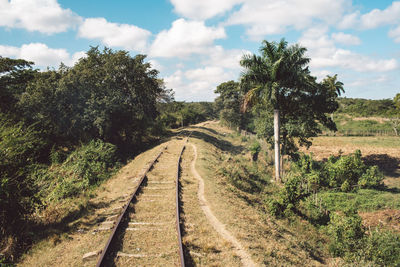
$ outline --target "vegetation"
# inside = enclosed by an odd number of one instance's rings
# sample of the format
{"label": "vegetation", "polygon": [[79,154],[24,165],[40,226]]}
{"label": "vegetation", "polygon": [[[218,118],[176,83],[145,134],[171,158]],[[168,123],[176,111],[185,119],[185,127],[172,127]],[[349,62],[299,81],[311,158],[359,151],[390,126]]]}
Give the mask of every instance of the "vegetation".
{"label": "vegetation", "polygon": [[[37,71],[33,69],[33,63],[20,59],[0,58],[0,209],[0,249],[7,260],[14,258],[30,244],[29,222],[34,220],[35,213],[69,199],[84,194],[89,196],[88,192],[112,175],[125,160],[146,148],[169,129],[213,118],[214,108],[212,103],[194,103],[174,102],[173,91],[165,88],[162,80],[158,78],[158,71],[151,68],[150,63],[145,62],[146,55],[131,56],[125,51],[116,51],[106,48],[102,51],[93,46],[72,68],[61,64],[58,70]],[[60,216],[69,216],[67,212]]]}
{"label": "vegetation", "polygon": [[[319,123],[330,129],[335,130],[335,124],[326,114],[331,113],[337,109],[338,105],[336,101],[337,96],[343,91],[343,84],[337,80],[336,76],[328,77],[320,84],[316,82],[316,78],[311,76],[307,66],[310,59],[304,56],[306,49],[297,45],[288,46],[287,41],[281,40],[279,43],[264,41],[260,49],[261,55],[245,55],[240,63],[245,69],[240,82],[229,81],[218,86],[215,92],[221,94],[216,100],[216,105],[220,112],[221,121],[233,128],[252,128],[259,134],[275,145],[276,179],[279,179],[280,171],[280,153],[282,148],[283,153],[294,156],[297,149],[295,138],[298,139],[300,145],[310,145],[309,138],[321,132]],[[240,105],[243,111],[253,110],[253,114],[241,114]],[[284,140],[280,150],[280,139]],[[275,120],[272,125],[272,116]]]}

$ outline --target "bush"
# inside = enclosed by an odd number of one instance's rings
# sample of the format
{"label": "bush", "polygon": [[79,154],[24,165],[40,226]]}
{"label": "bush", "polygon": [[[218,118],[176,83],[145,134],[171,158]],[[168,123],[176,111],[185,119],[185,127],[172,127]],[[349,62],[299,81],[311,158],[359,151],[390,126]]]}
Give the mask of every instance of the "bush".
{"label": "bush", "polygon": [[362,220],[355,210],[347,210],[344,215],[334,214],[331,215],[331,221],[328,227],[328,232],[331,238],[329,247],[333,256],[339,256],[350,262],[358,262],[362,261],[367,262],[371,262],[383,266],[400,266],[400,235],[394,232],[376,229],[376,230],[367,235],[365,229],[362,225]]}
{"label": "bush", "polygon": [[261,144],[260,146],[259,142],[255,141],[249,148],[250,152],[251,152],[252,158],[253,161],[257,161],[259,152],[261,151]]}
{"label": "bush", "polygon": [[330,223],[328,226],[328,232],[331,238],[331,241],[329,245],[329,249],[331,253],[335,256],[339,256],[348,259],[353,259],[357,252],[362,248],[364,240],[365,234],[365,230],[362,224],[362,220],[355,210],[346,210],[344,215],[340,215],[336,213],[331,214]]}
{"label": "bush", "polygon": [[41,182],[42,190],[50,190],[42,195],[47,195],[47,200],[50,201],[57,200],[78,195],[86,190],[111,176],[117,165],[116,146],[109,143],[105,143],[100,140],[96,140],[82,146],[70,154],[66,160],[60,165],[49,169],[47,173],[42,173],[42,177],[50,176],[51,185]]}
{"label": "bush", "polygon": [[270,201],[269,206],[269,210],[271,214],[277,217],[287,217],[284,215],[292,215],[291,211],[293,211],[297,209],[300,202],[304,198],[309,195],[309,194],[304,186],[304,178],[298,175],[289,176],[284,186],[280,191],[277,199]]}
{"label": "bush", "polygon": [[366,260],[372,261],[379,265],[386,266],[400,266],[400,234],[389,231],[381,231],[377,230],[371,232],[366,241],[365,248],[362,250]]}
{"label": "bush", "polygon": [[248,164],[248,162],[245,162],[238,159],[230,159],[221,167],[218,172],[222,175],[226,177],[228,182],[236,188],[243,192],[250,193],[258,193],[262,192],[270,179],[270,175],[265,172],[259,170],[257,165],[252,164]]}
{"label": "bush", "polygon": [[33,209],[34,205],[37,201],[34,197],[36,189],[29,177],[29,175],[35,163],[39,159],[43,149],[44,143],[39,134],[33,127],[26,127],[21,123],[14,124],[8,121],[4,118],[0,117],[0,211],[0,235],[4,234],[4,228],[12,228],[17,227]]}
{"label": "bush", "polygon": [[369,167],[365,165],[361,158],[361,153],[358,149],[354,154],[343,156],[334,157],[334,156],[329,157],[328,162],[317,162],[313,160],[311,155],[301,154],[295,165],[295,171],[299,172],[302,176],[306,178],[308,184],[312,190],[316,191],[322,188],[329,188],[346,192],[351,192],[355,187],[366,188],[376,188],[382,186],[383,175],[376,166]]}

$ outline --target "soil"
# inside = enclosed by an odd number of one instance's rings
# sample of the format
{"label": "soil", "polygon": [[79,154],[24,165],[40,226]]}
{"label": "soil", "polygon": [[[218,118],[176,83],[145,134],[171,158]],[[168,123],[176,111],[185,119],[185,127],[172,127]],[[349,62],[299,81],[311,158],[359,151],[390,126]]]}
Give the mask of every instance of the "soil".
{"label": "soil", "polygon": [[217,219],[209,206],[204,194],[204,182],[202,178],[197,171],[195,167],[196,162],[197,158],[197,148],[194,144],[190,144],[193,148],[195,155],[191,165],[191,170],[194,176],[199,180],[198,197],[201,207],[204,213],[208,219],[210,223],[219,234],[226,240],[232,243],[235,248],[238,255],[240,256],[243,266],[257,266],[252,260],[250,256],[244,249],[242,245],[230,232],[226,230],[225,226]]}
{"label": "soil", "polygon": [[386,209],[388,210],[383,210],[371,212],[362,212],[358,214],[362,217],[364,226],[371,229],[371,230],[376,227],[380,227],[393,230],[399,232],[400,232],[400,210]]}

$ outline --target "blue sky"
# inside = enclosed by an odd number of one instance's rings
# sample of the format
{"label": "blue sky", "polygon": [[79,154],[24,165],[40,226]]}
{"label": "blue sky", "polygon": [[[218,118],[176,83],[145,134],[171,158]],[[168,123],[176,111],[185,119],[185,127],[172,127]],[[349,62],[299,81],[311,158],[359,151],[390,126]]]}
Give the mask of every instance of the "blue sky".
{"label": "blue sky", "polygon": [[327,75],[337,74],[345,86],[345,96],[372,99],[393,98],[400,90],[400,1],[334,0],[177,0],[133,0],[129,1],[115,0],[0,0],[0,56],[27,59],[35,62],[37,68],[58,67],[61,61],[71,67],[92,46],[108,47],[126,50],[133,56],[139,53],[147,55],[154,68],[158,69],[168,88],[174,89],[176,100],[195,101],[212,101],[215,96],[213,92],[219,83],[229,80],[239,80],[241,70],[238,62],[244,53],[257,53],[262,40],[277,41],[284,37],[289,43],[299,43],[308,49],[307,55],[311,58],[310,68],[313,75],[321,79]]}

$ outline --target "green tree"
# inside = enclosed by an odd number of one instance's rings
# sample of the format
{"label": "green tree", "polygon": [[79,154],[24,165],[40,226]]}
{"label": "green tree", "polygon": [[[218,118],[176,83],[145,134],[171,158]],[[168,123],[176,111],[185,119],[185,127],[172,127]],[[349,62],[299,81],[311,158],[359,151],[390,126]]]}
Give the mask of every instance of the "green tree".
{"label": "green tree", "polygon": [[146,55],[139,55],[132,57],[125,51],[113,51],[107,48],[101,51],[96,47],[92,47],[87,53],[87,57],[81,59],[71,68],[62,67],[57,71],[48,71],[40,74],[35,81],[28,86],[27,92],[22,95],[19,105],[27,119],[30,123],[37,122],[49,132],[49,138],[56,143],[70,143],[74,145],[80,142],[87,142],[93,139],[99,139],[116,145],[121,149],[132,149],[132,146],[141,144],[142,138],[148,134],[148,130],[154,122],[157,115],[156,102],[169,97],[161,80],[157,78],[158,71],[151,68],[150,64],[145,62]]}
{"label": "green tree", "polygon": [[397,137],[399,135],[400,127],[400,93],[399,93],[394,97],[393,101],[395,108],[396,109],[392,112],[392,116],[390,116],[390,122],[394,131]]}
{"label": "green tree", "polygon": [[5,113],[14,113],[18,110],[15,107],[15,105],[18,101],[19,96],[24,92],[28,83],[34,78],[36,71],[32,70],[32,66],[33,62],[26,61],[22,59],[13,59],[2,57],[0,55],[0,112]]}
{"label": "green tree", "polygon": [[233,81],[230,81],[219,84],[213,93],[220,94],[215,100],[216,105],[219,112],[220,120],[225,124],[232,128],[236,128],[241,126],[240,102],[242,98],[239,86],[239,83]]}
{"label": "green tree", "polygon": [[[307,49],[296,44],[289,46],[283,38],[279,43],[263,41],[260,49],[261,55],[244,55],[240,63],[245,70],[241,78],[241,87],[245,95],[242,107],[243,111],[253,108],[260,111],[259,119],[264,125],[258,128],[258,133],[266,137],[274,136],[275,164],[275,179],[280,181],[280,159],[281,155],[280,142],[280,135],[283,139],[282,150],[287,154],[293,154],[297,147],[294,138],[298,139],[300,145],[310,145],[308,139],[320,132],[319,122],[330,129],[337,130],[331,118],[327,117],[325,113],[331,113],[339,107],[335,99],[343,89],[341,83],[336,81],[336,76],[327,79],[321,84],[317,83],[315,77],[311,76],[307,66],[310,59],[304,56]],[[272,132],[269,122],[273,113],[273,130]]]}

